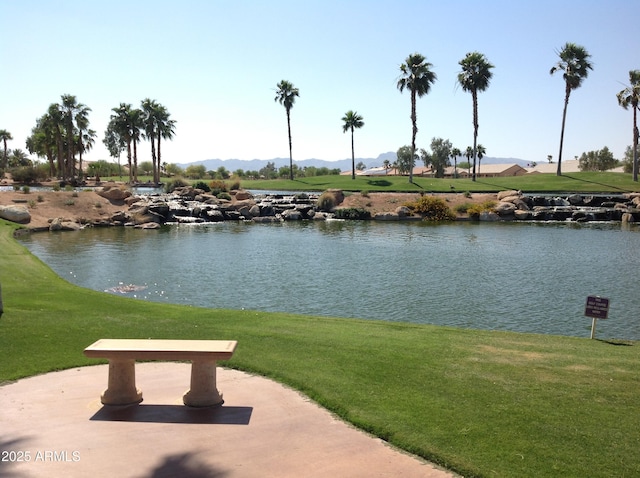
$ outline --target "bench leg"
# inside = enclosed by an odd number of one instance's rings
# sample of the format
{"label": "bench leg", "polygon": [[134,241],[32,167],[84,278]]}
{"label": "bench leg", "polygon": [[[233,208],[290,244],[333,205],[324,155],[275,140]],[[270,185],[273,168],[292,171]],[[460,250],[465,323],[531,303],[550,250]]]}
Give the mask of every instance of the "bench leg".
{"label": "bench leg", "polygon": [[185,393],[183,397],[183,401],[185,405],[195,407],[201,407],[220,406],[224,403],[221,395],[218,391],[216,385],[216,361],[205,361],[195,360],[192,362],[191,375],[190,390]]}
{"label": "bench leg", "polygon": [[109,359],[108,387],[102,395],[101,400],[102,404],[107,405],[128,405],[142,402],[142,392],[136,388],[135,379],[135,360],[129,359],[120,360],[116,359]]}

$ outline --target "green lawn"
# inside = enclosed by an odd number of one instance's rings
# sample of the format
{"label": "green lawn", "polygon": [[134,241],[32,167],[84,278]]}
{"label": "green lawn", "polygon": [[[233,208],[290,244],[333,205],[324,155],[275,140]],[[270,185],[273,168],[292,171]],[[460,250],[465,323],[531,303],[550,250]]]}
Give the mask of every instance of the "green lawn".
{"label": "green lawn", "polygon": [[146,302],[80,288],[61,279],[11,237],[15,227],[0,220],[0,278],[6,314],[0,319],[0,383],[54,370],[97,363],[83,356],[82,349],[100,337],[234,339],[240,343],[229,366],[274,378],[300,390],[340,416],[398,446],[468,476],[571,477],[640,476],[640,348],[636,342],[614,344],[582,338],[470,330],[421,325],[232,310],[219,310]]}
{"label": "green lawn", "polygon": [[[520,190],[530,193],[540,192],[549,193],[582,192],[586,193],[605,192],[618,193],[640,191],[640,184],[632,180],[631,174],[603,172],[580,172],[576,173],[566,173],[559,177],[554,174],[537,174],[513,177],[479,178],[475,183],[470,179],[443,179],[414,177],[414,184],[408,183],[408,177],[396,176],[356,177],[355,181],[349,176],[340,176],[336,175],[302,178],[291,181],[287,179],[263,180],[241,180],[241,186],[246,189],[293,191],[322,191],[332,188],[341,189],[345,191],[418,192],[494,192],[511,189]],[[104,178],[106,180],[123,181],[120,177]],[[148,181],[150,177],[139,177],[141,182]],[[211,181],[205,178],[205,182]],[[164,183],[168,180],[163,178]]]}

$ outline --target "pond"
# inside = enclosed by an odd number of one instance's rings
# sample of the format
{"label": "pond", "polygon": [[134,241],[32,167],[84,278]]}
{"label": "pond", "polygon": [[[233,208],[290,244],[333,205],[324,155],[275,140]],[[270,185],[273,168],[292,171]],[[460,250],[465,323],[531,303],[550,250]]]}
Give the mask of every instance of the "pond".
{"label": "pond", "polygon": [[366,221],[329,221],[264,224],[245,222],[169,226],[152,232],[130,228],[94,228],[76,232],[40,233],[22,238],[25,245],[62,277],[84,287],[147,300],[216,308],[240,309],[433,324],[457,327],[590,337],[591,319],[584,316],[587,295],[597,295],[610,298],[609,320],[598,320],[596,337],[640,340],[637,275],[640,271],[640,227],[616,224],[534,223],[464,223],[438,224]]}

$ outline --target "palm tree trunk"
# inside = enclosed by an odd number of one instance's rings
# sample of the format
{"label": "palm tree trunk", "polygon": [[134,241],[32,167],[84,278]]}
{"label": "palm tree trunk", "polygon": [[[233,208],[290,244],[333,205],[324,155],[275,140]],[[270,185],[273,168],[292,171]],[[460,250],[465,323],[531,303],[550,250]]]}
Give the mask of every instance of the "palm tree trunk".
{"label": "palm tree trunk", "polygon": [[288,138],[289,142],[290,162],[290,180],[292,180],[293,182],[294,177],[293,172],[292,151],[292,140],[291,136],[290,119],[290,113],[289,109],[286,110],[287,116]]}
{"label": "palm tree trunk", "polygon": [[156,176],[157,172],[156,160],[155,141],[155,134],[151,134],[150,140],[151,144],[152,163],[152,167],[153,181],[157,184]]}
{"label": "palm tree trunk", "polygon": [[354,129],[352,125],[351,130],[351,134],[352,132],[351,139],[352,159],[352,179],[355,180],[355,163],[354,144]]}
{"label": "palm tree trunk", "polygon": [[472,90],[473,115],[474,136],[473,143],[473,166],[472,181],[476,182],[476,168],[477,146],[478,124],[477,94],[476,90]]}
{"label": "palm tree trunk", "polygon": [[411,156],[409,166],[409,182],[413,184],[413,170],[415,153],[416,147],[415,142],[418,130],[417,126],[416,103],[416,93],[413,88],[411,91],[411,111],[412,129],[412,133]]}
{"label": "palm tree trunk", "polygon": [[127,155],[129,174],[129,184],[133,184],[133,171],[132,164],[131,143],[131,139],[129,139],[127,143]]}
{"label": "palm tree trunk", "polygon": [[561,170],[561,166],[563,147],[563,141],[565,129],[566,116],[569,99],[571,89],[567,86],[566,89],[564,106],[563,111],[563,116],[562,121],[560,142],[558,160],[557,172],[557,176],[562,176]]}
{"label": "palm tree trunk", "polygon": [[137,171],[137,142],[134,138],[133,143],[133,160],[134,164],[133,166],[134,182],[136,183],[138,182]]}
{"label": "palm tree trunk", "polygon": [[638,138],[639,134],[637,126],[637,109],[635,106],[633,109],[634,138],[633,143],[633,181],[638,182]]}
{"label": "palm tree trunk", "polygon": [[161,135],[159,131],[157,141],[157,165],[158,163],[157,179],[154,179],[156,185],[160,184],[160,176],[161,156]]}

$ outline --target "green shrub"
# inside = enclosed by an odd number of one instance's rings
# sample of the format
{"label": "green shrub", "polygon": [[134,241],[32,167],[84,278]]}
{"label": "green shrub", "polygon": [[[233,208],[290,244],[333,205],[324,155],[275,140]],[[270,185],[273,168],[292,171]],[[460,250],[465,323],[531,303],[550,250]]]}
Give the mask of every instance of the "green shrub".
{"label": "green shrub", "polygon": [[44,202],[44,198],[43,195],[38,195],[37,197],[37,201],[40,202]]}
{"label": "green shrub", "polygon": [[455,219],[455,217],[446,203],[443,199],[431,196],[424,196],[415,201],[405,204],[413,213],[421,215],[425,220],[436,221],[446,221]]}
{"label": "green shrub", "polygon": [[164,188],[166,193],[170,193],[174,191],[175,189],[188,186],[191,184],[183,178],[179,177],[177,177],[170,180],[166,183]]}
{"label": "green shrub", "polygon": [[16,192],[20,190],[20,185],[16,184],[14,184],[13,187],[14,191],[16,191]]}
{"label": "green shrub", "polygon": [[68,206],[72,206],[75,205],[75,201],[73,199],[69,199],[64,202],[64,205]]}
{"label": "green shrub", "polygon": [[364,209],[356,208],[341,208],[335,210],[335,217],[338,219],[361,220],[366,220],[371,218],[370,212]]}
{"label": "green shrub", "polygon": [[463,194],[465,198],[471,198],[472,196],[471,192],[467,191],[466,190]]}
{"label": "green shrub", "polygon": [[36,201],[32,200],[29,200],[28,203],[29,207],[33,209],[34,207],[35,209],[37,205]]}
{"label": "green shrub", "polygon": [[496,201],[491,200],[487,200],[480,204],[475,204],[471,206],[466,210],[469,216],[475,217],[479,216],[483,212],[488,212],[493,211],[496,205]]}
{"label": "green shrub", "polygon": [[466,202],[461,204],[460,204],[455,207],[455,211],[459,214],[463,214],[467,213],[469,209],[473,207],[473,203]]}
{"label": "green shrub", "polygon": [[365,190],[362,190],[364,191],[360,191],[362,192],[360,193],[362,197],[367,197],[368,199],[369,195],[369,191]]}
{"label": "green shrub", "polygon": [[52,187],[53,192],[54,191],[57,192],[61,190],[60,185],[57,184]]}
{"label": "green shrub", "polygon": [[337,204],[337,202],[334,194],[325,190],[319,197],[317,201],[317,208],[322,211],[331,211]]}
{"label": "green shrub", "polygon": [[232,198],[230,194],[226,192],[221,192],[216,195],[216,196],[218,199],[227,200],[231,200]]}
{"label": "green shrub", "polygon": [[200,189],[206,192],[210,192],[211,191],[211,187],[210,189],[209,185],[202,181],[196,181],[193,185],[194,188],[199,189]]}
{"label": "green shrub", "polygon": [[240,190],[241,188],[241,183],[239,179],[235,179],[230,185],[229,188],[231,190]]}
{"label": "green shrub", "polygon": [[72,193],[72,197],[78,197],[78,193],[77,191],[73,191]]}
{"label": "green shrub", "polygon": [[30,187],[26,185],[22,187],[22,190],[24,194],[29,194],[30,192]]}

